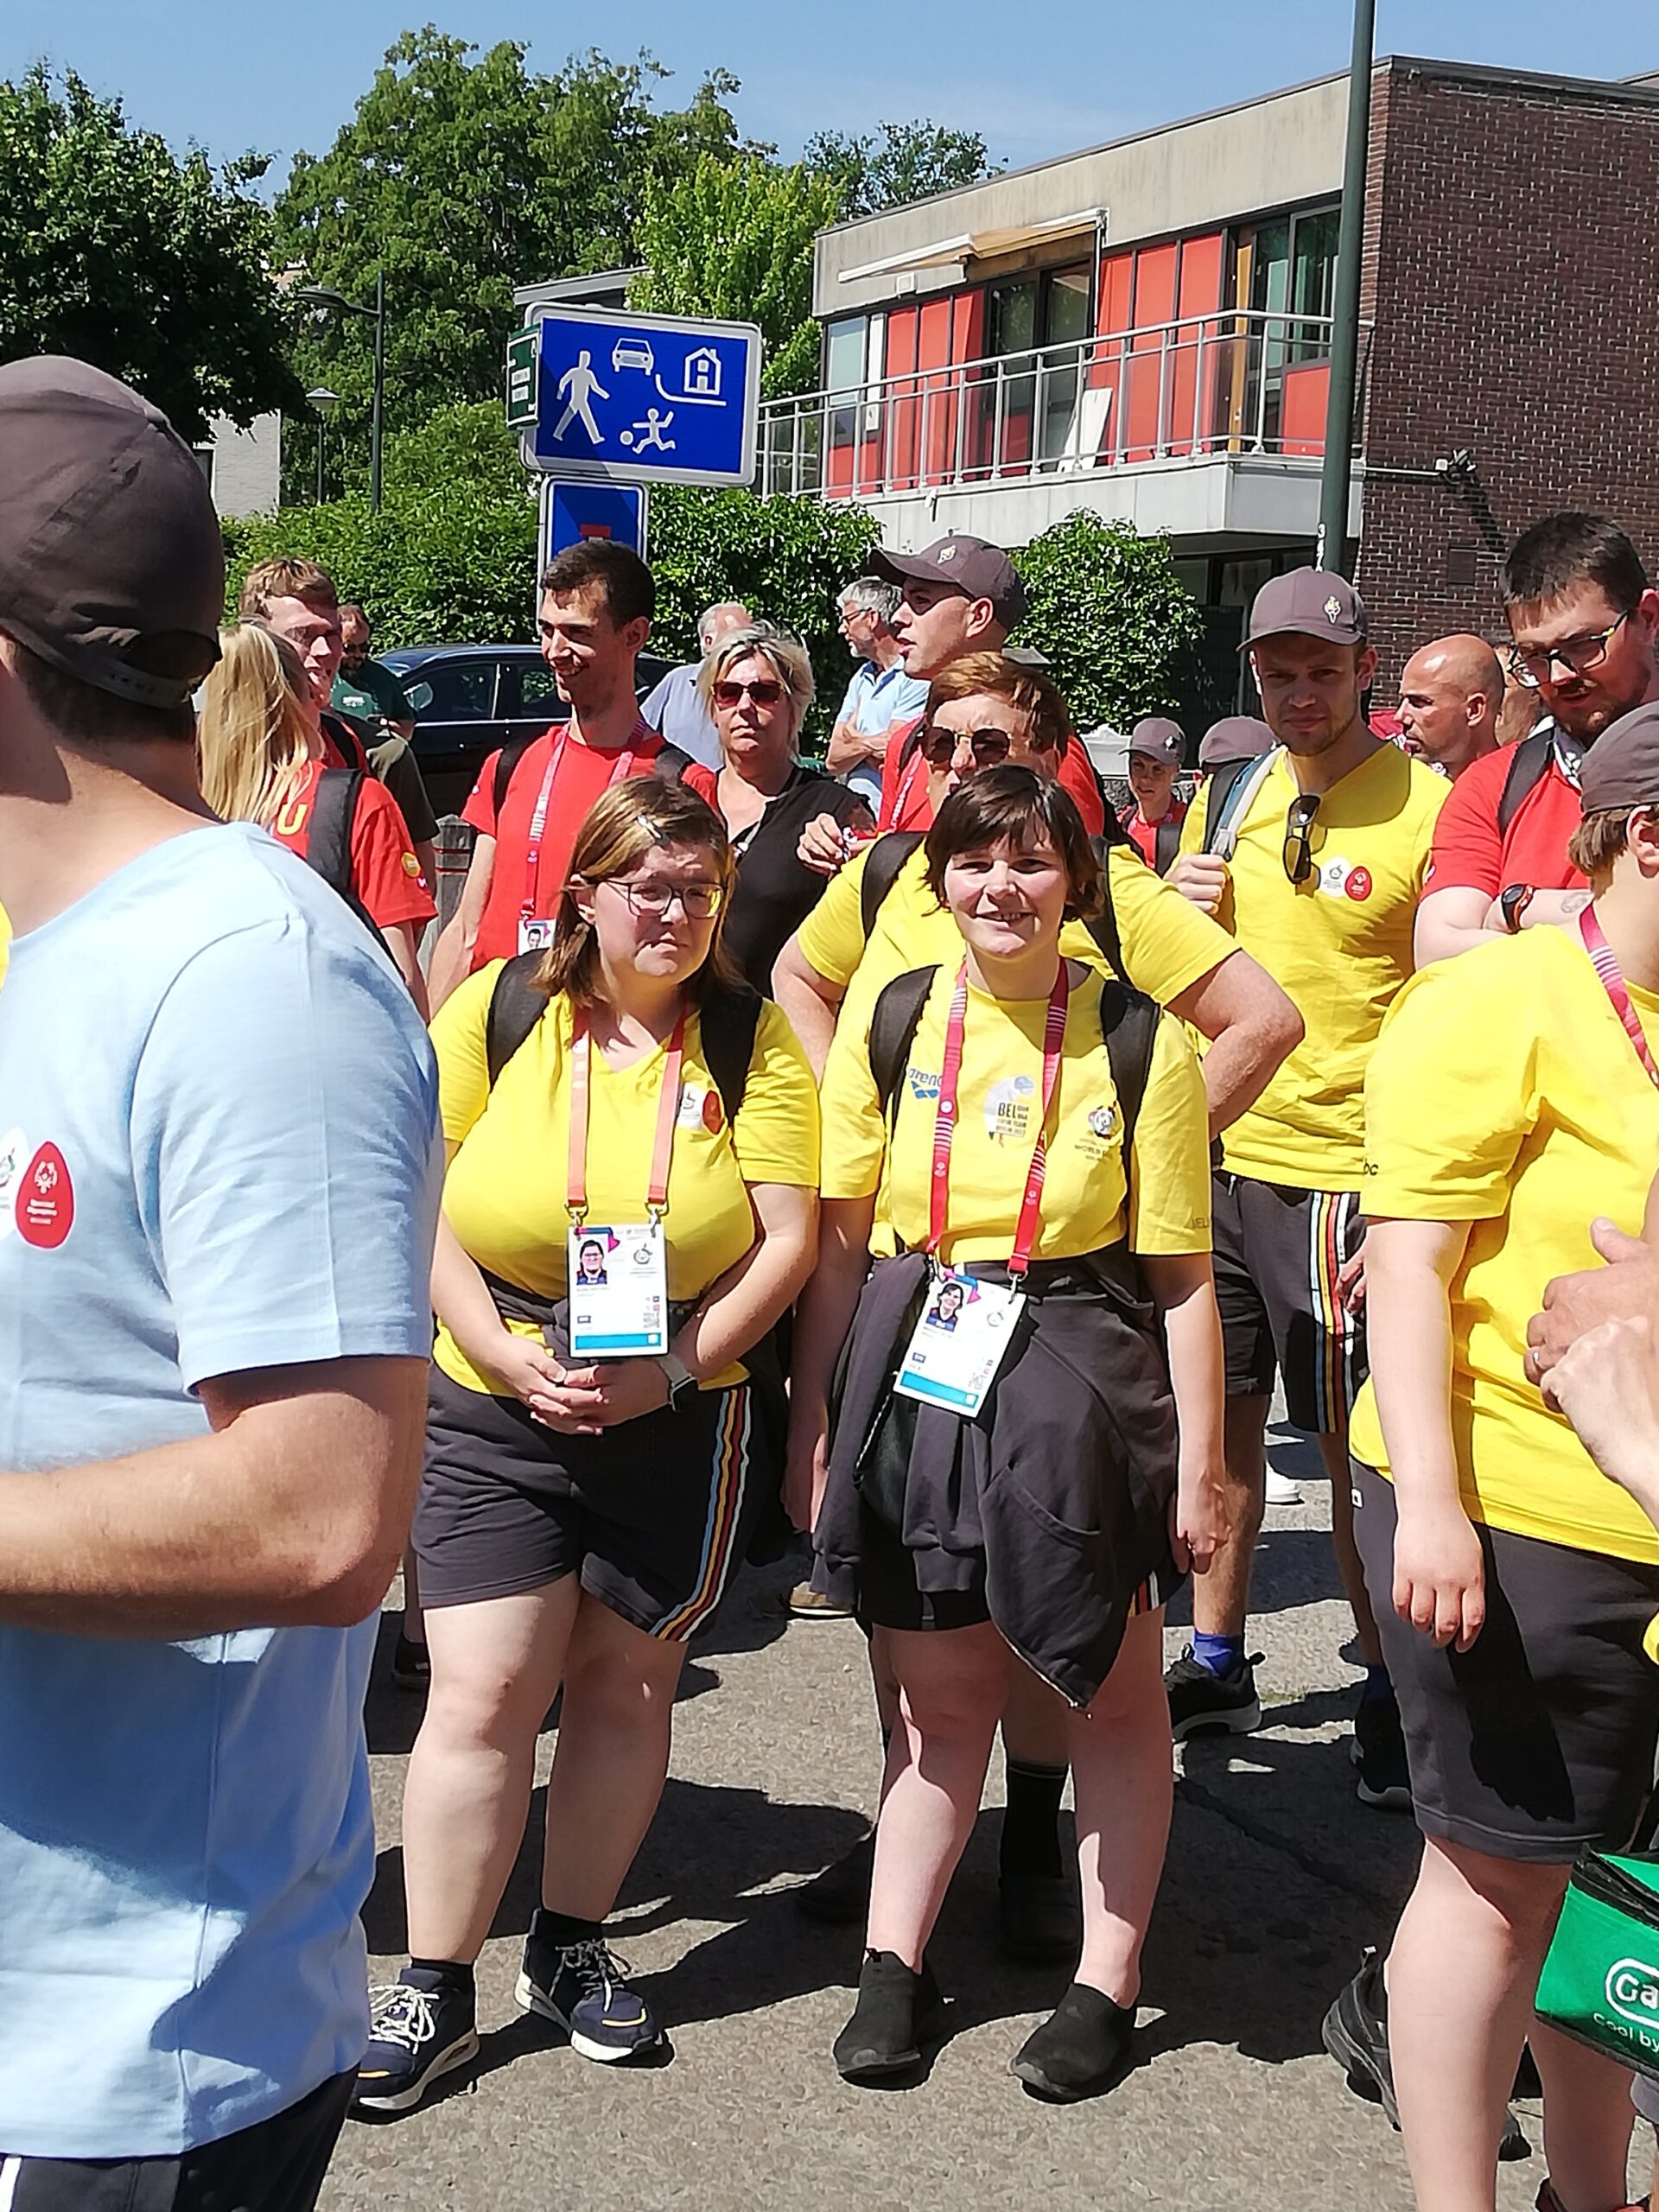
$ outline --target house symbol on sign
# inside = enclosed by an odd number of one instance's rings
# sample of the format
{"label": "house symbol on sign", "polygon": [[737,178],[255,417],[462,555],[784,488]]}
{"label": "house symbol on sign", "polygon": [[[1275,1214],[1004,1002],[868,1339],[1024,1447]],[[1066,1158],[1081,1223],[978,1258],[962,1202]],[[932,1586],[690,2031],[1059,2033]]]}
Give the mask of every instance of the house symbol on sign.
{"label": "house symbol on sign", "polygon": [[690,351],[685,359],[683,374],[684,391],[687,396],[704,397],[712,398],[720,397],[721,380],[721,364],[718,354],[713,347],[704,346]]}

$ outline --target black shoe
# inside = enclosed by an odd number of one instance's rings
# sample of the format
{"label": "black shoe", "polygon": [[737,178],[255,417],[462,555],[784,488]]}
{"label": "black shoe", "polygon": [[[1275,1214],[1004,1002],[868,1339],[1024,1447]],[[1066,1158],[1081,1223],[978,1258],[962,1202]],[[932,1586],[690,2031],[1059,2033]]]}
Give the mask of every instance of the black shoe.
{"label": "black shoe", "polygon": [[1051,2018],[1033,2032],[1011,2063],[1011,2072],[1043,2098],[1059,2102],[1077,2101],[1103,2093],[1121,2080],[1132,2061],[1135,2013],[1090,1986],[1074,1982]]}
{"label": "black shoe", "polygon": [[350,2106],[353,2113],[392,2114],[411,2111],[437,2078],[467,2063],[479,2050],[474,1994],[411,1967],[392,1985],[371,1991],[371,2039],[359,2069]]}
{"label": "black shoe", "polygon": [[1081,1908],[1072,1886],[1064,1876],[1032,1874],[1005,1871],[999,1878],[999,1938],[1001,1949],[1009,1958],[1027,1962],[1072,1962],[1078,1957],[1082,1940]]}
{"label": "black shoe", "polygon": [[[1400,2125],[1393,2082],[1387,2022],[1387,1998],[1381,1954],[1368,1948],[1360,1972],[1341,1992],[1324,2018],[1321,2035],[1325,2049],[1344,2070],[1350,2088],[1363,2100],[1380,2104],[1391,2127],[1397,2132]],[[1504,2130],[1497,2152],[1500,2162],[1513,2162],[1530,2156],[1530,2146],[1513,2113],[1506,2110]]]}
{"label": "black shoe", "polygon": [[939,1992],[925,1959],[919,1973],[910,1970],[894,1954],[870,1948],[864,1954],[855,2012],[832,2046],[833,2062],[842,2078],[852,2082],[888,2081],[917,2071],[922,2066],[926,2045],[937,2041],[943,2018]]}
{"label": "black shoe", "polygon": [[792,1892],[797,1910],[813,1921],[836,1926],[861,1925],[868,1917],[875,1843],[874,1829],[841,1859]]}
{"label": "black shoe", "polygon": [[527,1937],[515,1999],[520,2008],[552,2019],[566,2030],[573,2050],[594,2062],[606,2063],[629,2059],[656,2048],[663,2040],[661,2026],[651,2005],[630,1986],[627,1963],[612,1954],[597,1928],[571,1941],[569,1924],[556,1933],[546,1925],[551,1916],[538,1909]]}
{"label": "black shoe", "polygon": [[428,1647],[424,1642],[415,1642],[400,1632],[395,1643],[391,1667],[391,1677],[396,1686],[407,1689],[425,1689],[430,1686],[431,1672]]}
{"label": "black shoe", "polygon": [[1253,1669],[1262,1655],[1250,1655],[1233,1675],[1219,1675],[1195,1658],[1191,1644],[1166,1671],[1164,1679],[1170,1707],[1172,1734],[1177,1743],[1195,1733],[1216,1732],[1249,1733],[1260,1726],[1262,1715]]}
{"label": "black shoe", "polygon": [[1410,1812],[1412,1802],[1408,1761],[1397,1703],[1392,1694],[1362,1699],[1355,1712],[1351,1755],[1357,1771],[1357,1793],[1360,1802],[1369,1807]]}

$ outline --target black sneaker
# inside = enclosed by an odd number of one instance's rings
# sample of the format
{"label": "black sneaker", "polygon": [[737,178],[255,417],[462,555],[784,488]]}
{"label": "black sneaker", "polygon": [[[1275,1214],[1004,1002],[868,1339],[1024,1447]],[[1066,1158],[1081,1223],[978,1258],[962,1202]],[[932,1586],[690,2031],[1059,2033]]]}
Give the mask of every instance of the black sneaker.
{"label": "black sneaker", "polygon": [[[1327,2051],[1344,2070],[1351,2090],[1364,2100],[1380,2105],[1390,2126],[1397,2132],[1400,2125],[1393,2081],[1388,2033],[1387,1997],[1382,1955],[1369,1948],[1358,1974],[1345,1986],[1325,2017],[1321,2038]],[[1505,2164],[1529,2157],[1531,2147],[1512,2111],[1506,2110],[1505,2125],[1497,2156]]]}
{"label": "black sneaker", "polygon": [[1078,2101],[1103,2093],[1120,2081],[1132,2062],[1135,2012],[1090,1986],[1074,1982],[1051,2018],[1033,2033],[1009,2065],[1013,2074],[1039,2096],[1056,2102]]}
{"label": "black sneaker", "polygon": [[657,2047],[663,2040],[661,2027],[652,2008],[628,1983],[629,1967],[612,1953],[600,1932],[560,1944],[541,1927],[547,1916],[538,1910],[526,1943],[515,1997],[520,2008],[554,2020],[567,2031],[572,2049],[583,2056],[602,2064],[626,2060]]}
{"label": "black sneaker", "polygon": [[1412,1802],[1407,1755],[1397,1702],[1392,1694],[1362,1700],[1355,1712],[1351,1755],[1357,1771],[1357,1793],[1361,1803],[1375,1808],[1410,1812]]}
{"label": "black sneaker", "polygon": [[999,1941],[1005,1955],[1024,1962],[1075,1962],[1082,1948],[1081,1906],[1072,1884],[1063,1875],[1039,1875],[1007,1871],[999,1875]]}
{"label": "black sneaker", "polygon": [[792,1892],[796,1909],[806,1917],[823,1923],[839,1926],[861,1925],[868,1917],[873,1870],[875,1837],[874,1829],[839,1859]]}
{"label": "black sneaker", "polygon": [[413,2109],[437,2078],[468,2063],[479,2050],[474,1993],[436,1983],[434,1976],[408,1967],[397,1983],[371,1991],[371,2039],[359,2068],[351,2102],[353,2113],[401,2113]]}
{"label": "black sneaker", "polygon": [[425,1643],[413,1641],[400,1632],[395,1643],[391,1666],[391,1676],[394,1685],[405,1689],[425,1689],[430,1686],[431,1672],[429,1651]]}
{"label": "black sneaker", "polygon": [[943,2018],[940,1995],[925,1959],[918,1973],[909,1969],[894,1954],[869,1948],[864,1953],[855,2011],[833,2045],[832,2056],[842,2078],[854,2083],[890,2081],[918,2071],[923,2064],[926,2045],[937,2041]]}
{"label": "black sneaker", "polygon": [[1176,1743],[1198,1732],[1251,1732],[1260,1726],[1262,1715],[1253,1669],[1262,1655],[1249,1655],[1233,1675],[1220,1675],[1196,1659],[1191,1644],[1166,1671],[1164,1679],[1170,1707],[1172,1734]]}

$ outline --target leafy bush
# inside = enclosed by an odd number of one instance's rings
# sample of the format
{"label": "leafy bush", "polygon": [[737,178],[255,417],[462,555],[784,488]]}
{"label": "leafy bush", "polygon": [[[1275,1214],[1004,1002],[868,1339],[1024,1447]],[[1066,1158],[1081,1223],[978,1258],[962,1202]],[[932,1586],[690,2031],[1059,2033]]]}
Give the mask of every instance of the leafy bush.
{"label": "leafy bush", "polygon": [[1176,576],[1168,538],[1140,537],[1128,524],[1106,522],[1093,512],[1079,509],[1013,556],[1030,599],[1030,612],[1016,641],[1044,652],[1080,731],[1104,723],[1126,732],[1143,715],[1173,710],[1180,696],[1180,675],[1203,634],[1200,610]]}

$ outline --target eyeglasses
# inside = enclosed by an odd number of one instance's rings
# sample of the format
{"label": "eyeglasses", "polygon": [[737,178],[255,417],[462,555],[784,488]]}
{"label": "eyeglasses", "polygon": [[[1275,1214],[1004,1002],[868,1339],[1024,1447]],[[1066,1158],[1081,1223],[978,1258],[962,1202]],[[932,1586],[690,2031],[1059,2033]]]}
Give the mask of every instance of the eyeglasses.
{"label": "eyeglasses", "polygon": [[657,919],[664,918],[677,901],[689,919],[707,920],[715,917],[723,903],[724,887],[707,881],[679,885],[653,880],[642,882],[620,877],[605,880],[626,901],[632,912]]}
{"label": "eyeglasses", "polygon": [[747,694],[759,706],[774,706],[783,696],[785,686],[777,679],[761,679],[745,683],[724,680],[715,683],[713,687],[714,701],[720,706],[730,709],[740,705]]}
{"label": "eyeglasses", "polygon": [[1605,630],[1569,639],[1559,645],[1527,651],[1511,650],[1507,658],[1510,672],[1524,687],[1535,690],[1549,678],[1554,665],[1558,664],[1570,675],[1583,675],[1604,660],[1611,639],[1630,617],[1628,610]]}
{"label": "eyeglasses", "polygon": [[1008,732],[989,726],[968,734],[955,732],[937,725],[928,725],[922,733],[921,748],[931,766],[940,767],[948,766],[964,741],[971,747],[976,767],[1000,764],[1008,759],[1014,741]]}
{"label": "eyeglasses", "polygon": [[1320,795],[1303,793],[1293,800],[1287,812],[1283,851],[1283,866],[1289,882],[1299,887],[1314,873],[1310,837],[1320,804]]}

